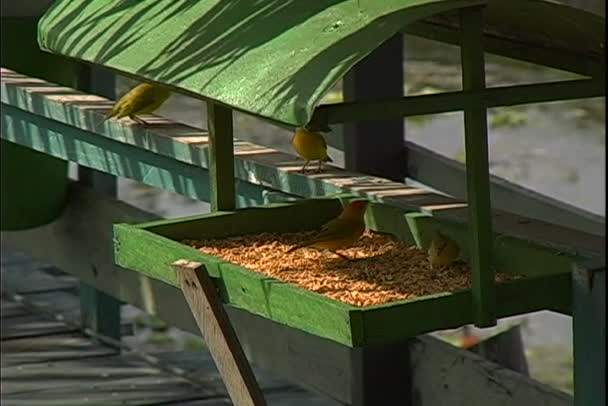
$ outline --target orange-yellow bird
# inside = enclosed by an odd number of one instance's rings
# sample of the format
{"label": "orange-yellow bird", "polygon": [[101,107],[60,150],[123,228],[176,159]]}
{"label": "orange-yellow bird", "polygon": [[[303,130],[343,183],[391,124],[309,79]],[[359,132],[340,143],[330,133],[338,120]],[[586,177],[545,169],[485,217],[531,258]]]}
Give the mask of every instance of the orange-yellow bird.
{"label": "orange-yellow bird", "polygon": [[318,160],[318,167],[317,171],[319,174],[322,170],[322,162],[333,162],[331,158],[328,155],[326,142],[323,136],[320,132],[310,130],[310,129],[304,127],[297,129],[292,139],[292,144],[299,155],[306,161],[301,170],[304,174],[307,165],[313,160]]}
{"label": "orange-yellow bird", "polygon": [[346,259],[351,259],[335,251],[353,246],[365,230],[364,216],[368,203],[366,200],[356,200],[349,203],[343,210],[339,216],[331,220],[322,227],[318,234],[313,237],[309,240],[290,248],[287,252],[288,253],[303,247],[310,247],[320,249],[326,249],[339,256]]}
{"label": "orange-yellow bird", "polygon": [[440,232],[441,231],[436,231],[435,236],[432,240],[428,250],[428,257],[431,267],[449,265],[459,257],[460,253],[460,246],[454,241]]}
{"label": "orange-yellow bird", "polygon": [[165,87],[153,84],[145,83],[141,83],[122,96],[115,104],[112,110],[104,120],[105,121],[113,117],[119,119],[127,116],[140,124],[147,124],[145,121],[137,116],[138,115],[151,113],[160,107],[169,97],[171,93],[169,89]]}

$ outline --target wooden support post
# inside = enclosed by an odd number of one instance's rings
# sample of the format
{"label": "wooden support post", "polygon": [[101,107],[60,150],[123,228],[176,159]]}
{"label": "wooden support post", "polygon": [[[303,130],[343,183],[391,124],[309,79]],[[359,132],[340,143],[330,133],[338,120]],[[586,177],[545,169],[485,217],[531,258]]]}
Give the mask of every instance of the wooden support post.
{"label": "wooden support post", "polygon": [[211,201],[210,203],[212,211],[229,211],[235,209],[235,189],[234,166],[233,127],[232,109],[212,102],[207,102],[207,108],[208,126],[210,147],[209,150],[209,170],[211,182]]}
{"label": "wooden support post", "polygon": [[229,395],[233,403],[240,406],[261,406],[266,404],[261,390],[225,311],[214,284],[203,265],[199,263],[185,260],[178,260],[172,264],[177,274],[178,282],[203,337],[226,386]]}
{"label": "wooden support post", "polygon": [[[404,152],[404,142],[405,126],[403,117],[380,121],[362,121],[354,123],[345,123],[343,140],[346,169],[402,182],[406,175],[407,162]],[[345,101],[364,101],[389,99],[402,97],[404,84],[403,71],[403,34],[397,34],[356,65],[343,79],[343,92]]]}
{"label": "wooden support post", "polygon": [[[470,251],[472,273],[473,317],[476,327],[486,327],[496,325],[495,273],[491,266],[492,234],[487,130],[487,110],[481,99],[469,99],[465,106],[464,113],[467,186],[467,198],[469,214]],[[460,10],[462,80],[463,91],[482,91],[485,87],[485,67],[483,41],[483,7],[468,7]]]}
{"label": "wooden support post", "polygon": [[98,334],[118,341],[121,337],[121,321],[120,314],[121,302],[99,290],[84,283],[80,282],[79,291],[81,314],[81,324],[83,329],[89,329]]}
{"label": "wooden support post", "polygon": [[573,329],[574,351],[574,406],[598,406],[606,404],[606,312],[606,285],[605,258],[599,263],[574,264],[572,284],[573,292]]}
{"label": "wooden support post", "polygon": [[389,345],[354,348],[351,351],[351,392],[352,406],[377,405],[397,405],[408,406],[412,405],[410,353],[410,340],[404,340]]}
{"label": "wooden support post", "polygon": [[[121,339],[121,302],[103,292],[81,282],[80,287],[80,301],[82,329],[92,329],[95,333],[117,340]],[[115,99],[115,75],[109,71],[99,67],[87,65],[81,65],[79,74],[77,87],[81,90],[100,95],[111,99]],[[117,197],[117,177],[85,167],[78,166],[78,178],[80,183],[93,188],[97,192],[109,197]]]}

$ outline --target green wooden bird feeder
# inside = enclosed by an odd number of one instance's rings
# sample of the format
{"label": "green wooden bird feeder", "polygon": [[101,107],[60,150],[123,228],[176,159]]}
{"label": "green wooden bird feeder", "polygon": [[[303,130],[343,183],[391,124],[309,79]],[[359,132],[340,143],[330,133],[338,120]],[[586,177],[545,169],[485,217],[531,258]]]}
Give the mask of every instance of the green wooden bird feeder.
{"label": "green wooden bird feeder", "polygon": [[[570,304],[570,264],[574,258],[587,257],[586,253],[563,254],[562,249],[534,244],[517,237],[501,236],[499,246],[492,246],[499,236],[493,232],[490,202],[486,113],[489,107],[604,96],[605,69],[604,18],[565,6],[542,0],[391,0],[259,1],[255,2],[168,0],[115,1],[111,0],[58,0],[39,24],[39,44],[44,50],[102,66],[148,81],[165,84],[180,92],[208,101],[212,208],[223,212],[194,218],[135,226],[117,225],[115,229],[117,264],[175,285],[171,262],[182,257],[204,263],[222,289],[226,303],[349,346],[377,344],[474,321],[479,326],[492,326],[499,317],[550,308],[567,311]],[[309,124],[323,126],[350,121],[400,117],[463,110],[465,119],[468,214],[468,223],[440,216],[430,219],[411,207],[403,208],[400,221],[423,233],[438,226],[469,237],[465,242],[472,271],[472,290],[364,308],[349,306],[200,253],[178,242],[185,238],[206,238],[269,231],[300,230],[335,215],[341,206],[334,199],[231,211],[235,208],[232,113],[234,109],[280,124],[294,127]],[[322,96],[358,62],[399,31],[461,46],[463,91],[385,100],[319,105]],[[563,82],[490,88],[485,87],[484,51],[576,73],[581,78]],[[497,287],[493,279],[498,268],[528,275],[524,279]]]}

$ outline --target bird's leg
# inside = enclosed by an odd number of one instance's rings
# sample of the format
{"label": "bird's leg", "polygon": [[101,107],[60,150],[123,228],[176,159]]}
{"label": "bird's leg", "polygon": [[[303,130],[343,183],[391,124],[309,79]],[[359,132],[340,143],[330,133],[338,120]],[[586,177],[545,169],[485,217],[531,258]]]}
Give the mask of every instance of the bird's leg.
{"label": "bird's leg", "polygon": [[130,118],[135,121],[139,124],[144,125],[148,125],[148,123],[144,120],[134,115],[129,115],[129,119]]}
{"label": "bird's leg", "polygon": [[353,260],[349,257],[336,251],[331,251],[330,249],[330,252],[346,260],[352,261],[350,260]]}
{"label": "bird's leg", "polygon": [[307,165],[309,164],[310,160],[307,160],[303,166],[301,170],[301,173],[306,173],[305,170]]}
{"label": "bird's leg", "polygon": [[318,160],[318,166],[317,173],[322,173],[322,160]]}

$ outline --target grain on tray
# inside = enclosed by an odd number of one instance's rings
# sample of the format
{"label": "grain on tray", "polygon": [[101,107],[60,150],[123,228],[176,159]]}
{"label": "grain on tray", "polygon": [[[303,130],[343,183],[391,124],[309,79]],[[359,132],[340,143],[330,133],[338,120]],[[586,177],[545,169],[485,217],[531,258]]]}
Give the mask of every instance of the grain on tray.
{"label": "grain on tray", "polygon": [[[354,260],[348,261],[329,252],[306,248],[290,253],[285,252],[294,245],[311,236],[314,232],[280,234],[268,233],[202,241],[188,240],[183,242],[204,253],[214,255],[277,279],[294,284],[343,302],[358,306],[366,306],[444,292],[451,292],[470,288],[470,268],[466,263],[458,262],[449,266],[430,268],[426,251],[396,240],[390,235],[370,232],[366,232],[360,239],[357,245],[340,252]],[[497,273],[496,277],[497,283],[515,279],[514,275]]]}

